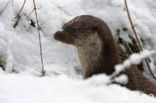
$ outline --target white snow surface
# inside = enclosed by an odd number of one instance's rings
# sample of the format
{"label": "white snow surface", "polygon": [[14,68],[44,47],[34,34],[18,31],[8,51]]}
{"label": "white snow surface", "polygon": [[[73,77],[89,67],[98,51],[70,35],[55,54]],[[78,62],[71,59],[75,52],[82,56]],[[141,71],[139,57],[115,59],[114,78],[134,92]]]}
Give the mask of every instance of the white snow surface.
{"label": "white snow surface", "polygon": [[[32,0],[27,0],[24,9],[22,10],[20,18],[16,27],[13,27],[18,20],[14,18],[22,6],[23,0],[0,0],[0,54],[5,58],[7,63],[5,73],[0,67],[0,103],[105,103],[124,103],[122,102],[131,103],[156,103],[156,99],[154,97],[143,94],[137,91],[131,91],[125,88],[118,85],[108,85],[110,78],[104,75],[98,75],[86,80],[82,80],[81,73],[81,66],[79,62],[75,48],[71,46],[58,42],[53,39],[53,35],[56,31],[60,30],[63,24],[75,17],[79,15],[85,14],[93,15],[102,19],[108,24],[112,32],[114,37],[116,38],[117,30],[120,29],[121,37],[125,40],[130,42],[127,34],[132,34],[131,27],[129,23],[126,11],[124,9],[124,0],[36,0],[36,4],[37,8],[39,23],[41,28],[41,32],[43,51],[43,56],[46,73],[46,77],[39,77],[41,70],[41,65],[40,60],[39,49],[38,36],[36,28],[30,25],[30,20],[35,21],[34,11],[31,15],[29,15],[33,8],[33,4]],[[140,36],[144,41],[144,48],[146,49],[155,50],[156,48],[156,2],[155,0],[127,0],[129,5],[130,12],[134,22],[134,24]],[[153,61],[156,65],[156,55],[151,56]],[[19,73],[16,74],[10,73],[13,68]],[[121,29],[128,28],[128,31],[126,32]],[[122,77],[118,80],[124,80],[126,77]]]}
{"label": "white snow surface", "polygon": [[64,75],[48,78],[50,77],[40,77],[42,78],[37,77],[13,75],[1,75],[0,78],[1,85],[0,88],[0,99],[1,103],[96,103],[122,103],[126,102],[127,103],[155,103],[156,99],[154,97],[143,94],[138,93],[140,92],[134,91],[129,91],[129,90],[125,88],[121,88],[120,86],[116,85],[106,85],[104,81],[108,78],[103,75],[94,77],[92,79],[84,80],[71,79],[68,77]]}

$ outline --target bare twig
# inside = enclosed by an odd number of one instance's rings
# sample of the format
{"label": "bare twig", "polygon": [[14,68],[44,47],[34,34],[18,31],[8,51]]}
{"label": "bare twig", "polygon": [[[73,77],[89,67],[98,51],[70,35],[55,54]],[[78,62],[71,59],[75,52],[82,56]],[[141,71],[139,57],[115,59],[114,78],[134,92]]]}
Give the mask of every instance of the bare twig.
{"label": "bare twig", "polygon": [[[35,0],[33,0],[34,7],[33,10],[29,13],[29,17],[33,12],[34,11],[35,11],[35,15],[36,19],[37,27],[39,39],[40,53],[41,60],[42,68],[42,75],[40,76],[44,76],[46,72],[44,69],[43,61],[42,48],[41,38],[40,29],[39,25],[37,12],[36,9],[36,5]],[[20,10],[16,16],[14,18],[20,17],[19,16],[20,14],[23,9],[26,2],[26,0],[24,0],[23,4]]]}
{"label": "bare twig", "polygon": [[[131,18],[128,7],[127,2],[127,0],[124,0],[127,13],[131,26],[134,33],[139,46],[140,51],[143,51],[143,46],[142,48],[141,42],[136,31]],[[152,71],[152,70],[149,63],[148,58],[146,58],[145,61],[147,65],[149,71],[152,77],[156,80],[156,78]]]}
{"label": "bare twig", "polygon": [[16,16],[14,17],[15,19],[19,16],[25,5],[26,1],[27,0],[24,0],[23,4],[20,10]]}
{"label": "bare twig", "polygon": [[35,0],[33,0],[34,8],[35,14],[37,25],[37,27],[39,39],[40,53],[41,60],[42,68],[42,76],[44,76],[46,72],[44,69],[43,61],[42,48],[41,37],[40,30],[38,29],[40,29],[39,25],[37,12],[36,9],[36,5]]}

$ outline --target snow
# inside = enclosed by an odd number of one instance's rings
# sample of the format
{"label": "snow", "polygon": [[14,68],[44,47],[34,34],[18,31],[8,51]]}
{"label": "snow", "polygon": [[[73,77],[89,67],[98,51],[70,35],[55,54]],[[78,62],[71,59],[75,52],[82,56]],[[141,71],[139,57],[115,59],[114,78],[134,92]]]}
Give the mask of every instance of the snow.
{"label": "snow", "polygon": [[155,51],[151,51],[145,50],[139,53],[135,53],[130,56],[127,60],[125,60],[123,64],[119,64],[115,66],[116,72],[113,74],[117,74],[121,72],[122,71],[124,70],[122,69],[128,68],[132,65],[137,65],[142,62],[145,58],[147,58],[153,54],[155,54],[156,52]]}
{"label": "snow", "polygon": [[[53,34],[57,31],[61,29],[62,25],[66,22],[79,15],[86,14],[93,15],[102,19],[108,24],[112,32],[114,37],[117,38],[117,31],[120,30],[120,37],[126,41],[131,42],[129,38],[128,39],[128,34],[133,34],[126,12],[124,8],[124,0],[36,0],[37,9],[40,27],[41,27],[41,33],[43,49],[43,56],[46,73],[46,77],[40,77],[41,73],[41,67],[39,51],[38,36],[36,28],[30,25],[30,21],[35,22],[35,18],[34,13],[30,14],[33,8],[33,4],[32,0],[27,0],[24,8],[19,19],[13,19],[18,12],[22,6],[23,0],[0,0],[0,53],[7,62],[6,67],[6,73],[0,69],[0,99],[1,103],[62,103],[104,103],[102,102],[111,103],[124,103],[122,102],[131,103],[155,103],[156,99],[154,97],[143,94],[137,91],[131,91],[125,88],[118,85],[109,84],[110,82],[110,77],[104,75],[98,75],[86,80],[83,80],[81,74],[81,68],[75,48],[71,46],[58,42],[53,39]],[[137,31],[144,42],[143,43],[144,48],[150,50],[156,50],[156,28],[156,0],[127,0],[132,18]],[[156,53],[149,57],[151,58],[154,68],[156,64]],[[122,82],[127,80],[125,76],[121,76],[116,80]],[[12,69],[16,69],[17,73],[12,73]],[[128,30],[124,32],[123,28],[127,28]],[[15,27],[15,25],[18,21],[18,23]],[[128,61],[127,64],[130,65]],[[136,59],[136,56],[133,58]]]}
{"label": "snow", "polygon": [[124,103],[122,102],[131,103],[155,103],[155,98],[151,96],[151,97],[144,94],[140,94],[139,92],[135,91],[132,92],[125,88],[122,88],[116,85],[106,85],[102,83],[98,85],[96,85],[96,80],[103,78],[104,80],[105,76],[101,76],[93,77],[93,81],[92,79],[86,80],[74,80],[64,75],[50,78],[48,77],[43,77],[39,78],[39,77],[26,76],[22,76],[11,74],[13,75],[1,75],[0,78],[1,83],[0,90],[0,97],[1,103],[52,103],[96,103],[104,103],[102,102],[111,103]]}
{"label": "snow", "polygon": [[128,81],[128,77],[125,75],[120,75],[120,76],[115,78],[114,81],[118,83],[121,83],[126,84]]}

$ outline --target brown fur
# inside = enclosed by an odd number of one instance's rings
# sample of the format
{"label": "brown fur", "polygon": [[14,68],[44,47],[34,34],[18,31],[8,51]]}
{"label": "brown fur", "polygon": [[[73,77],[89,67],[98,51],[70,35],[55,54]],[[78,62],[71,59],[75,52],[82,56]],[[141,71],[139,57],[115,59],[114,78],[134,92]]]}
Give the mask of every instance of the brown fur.
{"label": "brown fur", "polygon": [[[74,45],[77,48],[81,64],[82,64],[83,70],[83,76],[84,78],[88,78],[95,74],[104,73],[108,75],[110,75],[115,71],[114,66],[117,64],[121,63],[128,57],[126,53],[122,50],[118,44],[114,39],[110,30],[106,23],[100,19],[92,16],[87,15],[83,15],[78,17],[77,17],[67,23],[63,25],[63,31],[59,31],[55,33],[54,38],[62,42]],[[121,72],[123,73],[121,74],[126,74],[128,77],[128,83],[124,85],[123,85],[132,90],[137,90],[142,91],[148,94],[152,94],[156,96],[156,86],[151,83],[148,79],[146,79],[136,66],[131,66],[131,68]]]}

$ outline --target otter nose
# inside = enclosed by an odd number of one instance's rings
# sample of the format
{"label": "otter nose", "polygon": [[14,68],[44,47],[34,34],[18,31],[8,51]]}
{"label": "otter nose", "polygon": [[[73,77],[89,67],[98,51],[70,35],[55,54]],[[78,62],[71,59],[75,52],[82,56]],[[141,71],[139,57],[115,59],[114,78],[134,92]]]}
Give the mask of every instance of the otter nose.
{"label": "otter nose", "polygon": [[61,31],[59,31],[55,33],[54,36],[55,39],[59,39],[63,38],[63,35]]}

